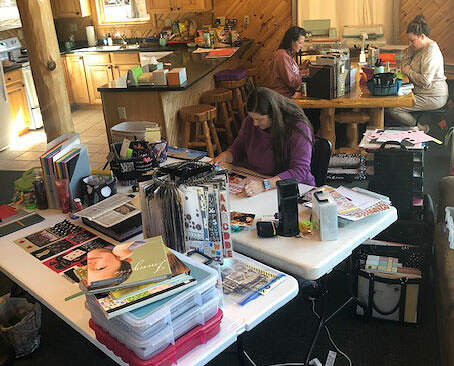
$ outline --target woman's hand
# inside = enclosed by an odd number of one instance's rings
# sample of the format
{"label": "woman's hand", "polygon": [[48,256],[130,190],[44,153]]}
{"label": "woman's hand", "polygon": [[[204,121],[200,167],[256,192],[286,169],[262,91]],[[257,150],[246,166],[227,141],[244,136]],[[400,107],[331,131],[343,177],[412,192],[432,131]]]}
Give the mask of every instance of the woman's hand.
{"label": "woman's hand", "polygon": [[408,75],[410,74],[408,73],[410,73],[412,69],[411,69],[410,65],[406,64],[404,65],[403,66],[401,70],[403,74]]}
{"label": "woman's hand", "polygon": [[302,60],[302,63],[299,65],[300,69],[308,69],[308,68],[311,63],[312,62],[308,59]]}
{"label": "woman's hand", "polygon": [[247,182],[244,187],[244,190],[247,196],[252,197],[250,196],[254,196],[260,193],[265,191],[262,181],[256,180],[252,180],[248,182]]}
{"label": "woman's hand", "polygon": [[217,156],[212,160],[212,163],[218,165],[218,164],[227,163],[232,163],[233,161],[233,156],[231,152],[227,150],[223,152]]}

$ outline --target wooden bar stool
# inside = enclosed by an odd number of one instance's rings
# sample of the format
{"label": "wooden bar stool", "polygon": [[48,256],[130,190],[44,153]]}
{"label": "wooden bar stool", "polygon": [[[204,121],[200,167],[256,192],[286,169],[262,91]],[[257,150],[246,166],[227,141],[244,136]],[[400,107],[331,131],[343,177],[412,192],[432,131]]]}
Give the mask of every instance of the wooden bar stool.
{"label": "wooden bar stool", "polygon": [[[213,137],[215,147],[218,153],[222,153],[222,150],[215,127],[214,122],[216,118],[216,107],[209,105],[199,104],[197,105],[187,106],[180,109],[179,113],[183,123],[183,148],[196,147],[205,147],[210,157],[214,157],[214,152],[212,139]],[[197,132],[200,125],[202,126],[204,142],[199,140],[199,133]],[[196,135],[195,139],[191,141],[191,125],[194,124]]]}
{"label": "wooden bar stool", "polygon": [[233,94],[230,89],[218,88],[207,91],[202,94],[201,99],[202,103],[212,105],[216,107],[217,111],[217,130],[224,132],[227,138],[227,142],[229,146],[233,143],[234,138],[234,134],[231,128],[235,127],[236,133],[240,130],[236,123],[232,107]]}
{"label": "wooden bar stool", "polygon": [[233,110],[238,116],[240,123],[245,119],[247,113],[246,110],[247,95],[246,94],[246,78],[232,81],[219,81],[216,85],[220,88],[226,88],[231,90],[233,94]]}
{"label": "wooden bar stool", "polygon": [[247,70],[243,69],[227,69],[219,72],[214,75],[215,80],[217,88],[223,88],[230,89],[233,94],[233,110],[238,116],[240,123],[244,120],[247,114],[246,109],[247,96],[246,92]]}
{"label": "wooden bar stool", "polygon": [[346,124],[347,129],[346,132],[347,138],[346,147],[341,147],[338,152],[347,153],[357,153],[361,151],[358,145],[358,124],[362,124],[366,123],[370,121],[370,115],[366,112],[352,110],[354,111],[345,111],[339,112],[335,114],[335,121],[339,123]]}
{"label": "wooden bar stool", "polygon": [[247,69],[247,82],[248,82],[251,89],[252,90],[256,88],[257,86],[257,80],[258,72],[256,67],[250,67],[248,68]]}

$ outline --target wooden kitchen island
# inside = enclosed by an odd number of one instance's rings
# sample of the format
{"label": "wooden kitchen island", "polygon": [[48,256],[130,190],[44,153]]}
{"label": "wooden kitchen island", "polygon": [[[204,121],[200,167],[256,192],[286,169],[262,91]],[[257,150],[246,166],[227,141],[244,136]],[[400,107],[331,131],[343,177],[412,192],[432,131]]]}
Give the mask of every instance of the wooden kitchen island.
{"label": "wooden kitchen island", "polygon": [[181,124],[177,113],[182,107],[200,103],[200,97],[202,93],[215,87],[214,74],[221,70],[234,68],[238,68],[247,61],[243,58],[254,41],[244,40],[238,50],[231,58],[205,59],[206,54],[192,54],[193,48],[179,48],[169,55],[161,59],[165,68],[186,67],[187,81],[181,87],[157,86],[149,86],[127,87],[125,75],[97,89],[101,95],[106,128],[109,144],[111,142],[110,127],[125,121],[134,121],[155,122],[160,124],[162,137],[166,137],[170,145],[181,145],[182,139]]}

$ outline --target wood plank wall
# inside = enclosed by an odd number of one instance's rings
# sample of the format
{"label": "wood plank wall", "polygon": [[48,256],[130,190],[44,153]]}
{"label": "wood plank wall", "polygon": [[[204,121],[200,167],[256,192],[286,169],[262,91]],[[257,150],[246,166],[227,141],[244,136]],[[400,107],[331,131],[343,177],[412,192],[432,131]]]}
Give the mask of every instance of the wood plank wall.
{"label": "wood plank wall", "polygon": [[427,21],[428,25],[432,28],[430,38],[436,41],[445,57],[454,57],[454,0],[401,0],[400,23],[400,39],[403,44],[407,44],[408,42],[406,35],[407,26],[416,15],[423,14]]}
{"label": "wood plank wall", "polygon": [[[255,40],[255,45],[245,54],[247,61],[243,66],[255,66],[259,70],[258,81],[259,85],[263,80],[265,67],[273,51],[276,50],[286,30],[291,26],[292,20],[292,0],[269,0],[265,1],[247,0],[214,0],[214,13],[215,17],[220,16],[239,19],[237,29],[243,37],[251,38]],[[250,24],[247,26],[243,24],[245,15],[249,15]]]}

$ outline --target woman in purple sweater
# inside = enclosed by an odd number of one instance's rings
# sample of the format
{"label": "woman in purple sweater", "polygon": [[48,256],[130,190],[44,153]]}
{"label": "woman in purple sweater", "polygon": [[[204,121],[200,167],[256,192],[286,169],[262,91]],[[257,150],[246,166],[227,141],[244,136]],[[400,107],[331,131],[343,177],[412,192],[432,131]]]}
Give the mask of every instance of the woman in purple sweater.
{"label": "woman in purple sweater", "polygon": [[252,181],[245,186],[246,195],[252,196],[269,189],[275,188],[277,180],[294,178],[300,183],[315,185],[314,177],[311,172],[311,165],[313,133],[312,127],[302,109],[286,97],[267,88],[259,87],[251,93],[247,103],[248,115],[244,121],[237,137],[230,148],[216,157],[214,163],[231,163],[246,162],[249,168],[259,173],[273,177],[262,182]]}

